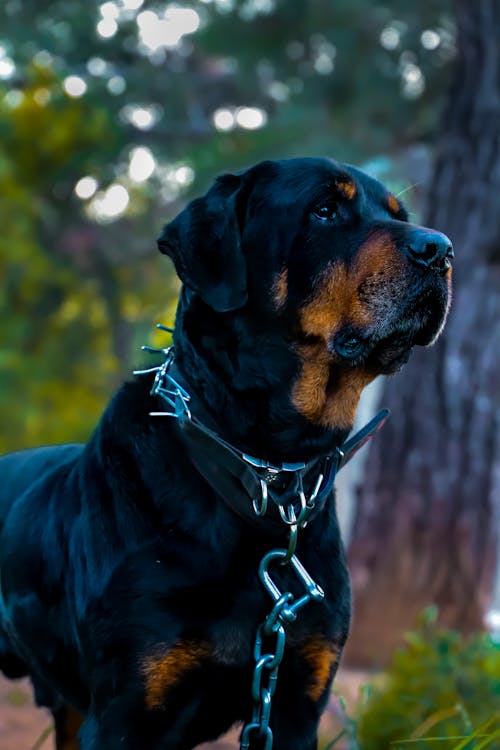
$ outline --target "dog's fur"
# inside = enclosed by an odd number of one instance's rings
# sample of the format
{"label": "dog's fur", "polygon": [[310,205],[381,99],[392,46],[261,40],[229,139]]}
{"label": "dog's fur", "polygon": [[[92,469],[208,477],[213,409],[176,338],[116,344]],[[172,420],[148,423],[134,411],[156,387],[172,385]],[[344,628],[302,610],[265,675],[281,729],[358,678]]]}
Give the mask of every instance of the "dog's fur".
{"label": "dog's fur", "polygon": [[[251,718],[252,649],[256,628],[273,604],[256,577],[259,561],[276,543],[233,513],[189,462],[174,419],[155,419],[148,414],[162,407],[150,393],[153,376],[141,375],[122,387],[109,405],[88,444],[38,448],[0,459],[1,530],[0,668],[9,676],[30,675],[38,702],[54,712],[58,750],[76,747],[76,731],[82,717],[79,740],[82,750],[182,750],[216,737],[238,721]],[[355,168],[322,158],[264,162],[239,174],[220,176],[206,195],[192,202],[161,234],[159,249],[172,257],[183,284],[174,334],[176,365],[206,424],[234,446],[272,462],[309,460],[340,445],[351,429],[360,392],[377,374],[398,371],[415,344],[429,345],[441,330],[449,304],[451,275],[444,257],[445,236],[408,223],[404,206],[379,183]],[[349,584],[332,497],[322,512],[300,533],[297,556],[327,594],[322,602],[309,603],[289,630],[271,718],[276,750],[314,750],[319,720],[348,630],[350,607]],[[286,591],[295,585],[286,567],[275,576]],[[427,261],[437,247],[440,263]]]}

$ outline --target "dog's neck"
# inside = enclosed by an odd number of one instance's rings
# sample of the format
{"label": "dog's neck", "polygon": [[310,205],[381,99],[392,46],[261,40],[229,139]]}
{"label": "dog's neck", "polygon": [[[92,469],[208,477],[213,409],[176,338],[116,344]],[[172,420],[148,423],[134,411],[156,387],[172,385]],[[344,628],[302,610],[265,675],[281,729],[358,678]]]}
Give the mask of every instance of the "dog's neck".
{"label": "dog's neck", "polygon": [[300,367],[296,353],[279,332],[261,334],[255,324],[252,328],[243,315],[228,314],[224,320],[208,308],[200,310],[198,301],[183,293],[179,304],[174,337],[176,365],[188,390],[193,397],[195,415],[197,406],[202,413],[196,415],[222,437],[242,450],[274,462],[306,460],[327,452],[342,444],[348,433],[348,429],[336,430],[312,424],[298,413],[291,400],[292,389]]}

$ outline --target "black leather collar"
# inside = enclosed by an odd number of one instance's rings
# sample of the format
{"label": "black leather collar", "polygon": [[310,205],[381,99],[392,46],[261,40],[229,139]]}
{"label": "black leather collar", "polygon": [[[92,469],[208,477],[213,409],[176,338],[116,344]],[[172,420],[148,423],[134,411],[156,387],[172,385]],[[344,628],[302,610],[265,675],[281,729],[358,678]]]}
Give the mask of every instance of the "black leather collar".
{"label": "black leather collar", "polygon": [[191,413],[191,396],[182,384],[182,377],[174,362],[173,349],[165,349],[166,361],[156,369],[156,376],[151,393],[159,397],[168,404],[170,411],[150,412],[154,416],[176,417],[181,439],[194,466],[232,511],[263,533],[282,537],[286,530],[290,511],[297,520],[305,506],[308,520],[320,514],[332,492],[335,476],[355,454],[385,423],[390,413],[387,409],[382,410],[364,427],[339,447],[333,447],[331,452],[306,462],[276,465],[244,453],[227,442]]}

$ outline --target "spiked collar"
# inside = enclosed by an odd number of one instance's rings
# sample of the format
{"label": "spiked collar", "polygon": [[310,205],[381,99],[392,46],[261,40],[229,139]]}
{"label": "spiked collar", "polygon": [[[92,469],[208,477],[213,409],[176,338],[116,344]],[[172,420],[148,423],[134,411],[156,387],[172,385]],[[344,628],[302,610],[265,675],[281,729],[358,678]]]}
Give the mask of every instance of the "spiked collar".
{"label": "spiked collar", "polygon": [[167,406],[167,410],[150,412],[151,416],[174,418],[190,459],[198,471],[234,513],[262,532],[269,535],[282,536],[287,526],[304,527],[306,523],[321,512],[331,494],[336,475],[358,451],[385,424],[390,410],[383,409],[367,424],[339,447],[334,447],[331,452],[306,462],[274,464],[244,452],[227,442],[191,413],[192,398],[182,383],[182,377],[175,364],[173,348],[161,349],[142,347],[147,351],[165,354],[165,361],[160,366],[133,373],[156,372],[151,394],[158,397]]}

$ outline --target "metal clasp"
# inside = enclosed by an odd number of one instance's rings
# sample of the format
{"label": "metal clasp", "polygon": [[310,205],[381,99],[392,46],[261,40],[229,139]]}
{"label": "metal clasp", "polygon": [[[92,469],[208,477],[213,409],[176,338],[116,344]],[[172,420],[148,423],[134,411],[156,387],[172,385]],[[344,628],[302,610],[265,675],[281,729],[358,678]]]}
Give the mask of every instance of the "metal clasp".
{"label": "metal clasp", "polygon": [[[306,590],[306,594],[289,606],[282,610],[280,617],[287,621],[296,620],[296,612],[310,600],[320,600],[324,598],[324,592],[320,586],[315,582],[295,555],[292,555],[289,561],[297,577]],[[275,549],[266,554],[262,560],[259,567],[259,577],[264,587],[276,603],[280,600],[283,594],[270,576],[269,569],[272,563],[278,561],[282,563],[286,561],[288,556],[287,550],[283,549]]]}

